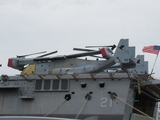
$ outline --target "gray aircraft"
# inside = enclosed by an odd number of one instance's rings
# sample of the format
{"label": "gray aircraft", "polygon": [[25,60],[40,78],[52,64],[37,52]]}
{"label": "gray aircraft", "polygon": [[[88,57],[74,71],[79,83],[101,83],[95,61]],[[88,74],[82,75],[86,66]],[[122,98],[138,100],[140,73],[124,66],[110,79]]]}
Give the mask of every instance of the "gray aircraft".
{"label": "gray aircraft", "polygon": [[[17,56],[17,58],[10,58],[8,61],[8,66],[13,68],[16,69],[21,70],[23,75],[37,74],[64,74],[83,73],[88,73],[99,72],[111,66],[116,63],[115,62],[113,55],[112,57],[113,52],[111,51],[115,48],[115,44],[111,49],[109,47],[105,47],[98,50],[83,49],[75,48],[73,49],[75,50],[79,50],[88,51],[84,53],[83,53],[68,55],[63,55],[51,57],[45,57],[45,56],[56,53],[58,51],[56,51],[39,56],[35,58],[24,58],[29,55]],[[85,56],[92,56],[97,57],[97,60],[87,60],[86,58],[84,59],[78,59],[78,57],[83,57]],[[98,60],[99,56],[95,56],[93,55],[97,55],[100,54],[103,56],[100,58],[104,58],[106,60]],[[27,64],[27,68],[26,66]]]}
{"label": "gray aircraft", "polygon": [[[18,56],[15,58],[10,58],[8,61],[8,66],[22,71],[20,75],[12,76],[4,75],[2,74],[0,78],[0,119],[14,118],[17,116],[23,116],[17,119],[24,119],[24,116],[28,116],[28,119],[33,116],[38,116],[34,119],[47,119],[59,117],[61,119],[84,119],[97,120],[155,120],[157,116],[158,102],[160,99],[160,81],[153,78],[148,72],[148,62],[144,60],[144,55],[137,55],[135,58],[135,47],[129,47],[129,39],[121,39],[117,47],[115,45],[111,46],[104,46],[97,50],[74,48],[76,50],[84,51],[86,52],[76,54],[47,57],[47,56],[57,52],[56,51],[33,58],[25,58],[29,55]],[[96,57],[96,60],[89,60],[85,58],[79,58],[87,56]],[[116,48],[114,53],[115,46]]]}

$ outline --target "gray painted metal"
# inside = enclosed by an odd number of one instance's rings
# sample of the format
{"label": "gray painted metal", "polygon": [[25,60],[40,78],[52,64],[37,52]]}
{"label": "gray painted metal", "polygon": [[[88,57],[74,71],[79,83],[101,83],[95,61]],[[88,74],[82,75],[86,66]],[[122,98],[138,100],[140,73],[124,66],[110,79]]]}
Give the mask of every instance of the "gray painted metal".
{"label": "gray painted metal", "polygon": [[[69,86],[68,90],[63,91],[59,90],[55,91],[47,90],[48,91],[42,90],[44,89],[38,91],[34,90],[34,99],[29,99],[29,97],[25,99],[18,94],[17,89],[19,88],[13,89],[4,89],[0,91],[0,96],[4,96],[0,98],[1,107],[0,110],[0,114],[3,115],[25,115],[23,116],[29,115],[36,116],[34,115],[42,116],[46,114],[59,104],[59,103],[63,101],[66,94],[73,94],[71,100],[67,101],[57,110],[50,114],[50,116],[60,117],[58,116],[69,117],[74,118],[82,106],[84,101],[85,101],[85,97],[88,92],[91,96],[91,100],[89,100],[84,108],[80,117],[81,118],[92,116],[94,115],[99,116],[99,119],[104,120],[107,118],[113,118],[117,119],[121,116],[122,116],[122,120],[129,119],[129,114],[125,115],[124,116],[124,112],[130,112],[133,110],[127,106],[119,101],[117,100],[112,101],[110,97],[110,92],[116,92],[119,97],[125,101],[131,104],[133,104],[133,100],[135,100],[131,97],[134,93],[134,89],[129,87],[131,83],[131,81],[127,79],[113,79],[115,80],[109,79],[103,79],[105,78],[93,80],[92,78],[86,79],[82,78],[84,79],[73,80],[69,80]],[[25,92],[29,91],[30,88],[34,89],[35,84],[35,80],[29,81],[31,80],[21,80],[23,81],[18,81],[23,85],[18,87],[21,88],[19,92],[24,92],[24,96],[25,96]],[[83,83],[87,84],[86,88],[80,87]],[[101,88],[100,86],[101,82],[105,84],[105,86]],[[29,92],[26,96],[30,96]],[[13,106],[9,109],[8,108],[9,106]]]}
{"label": "gray painted metal", "polygon": [[134,114],[134,112],[131,117],[131,120],[153,120],[151,119],[146,117],[138,114]]}
{"label": "gray painted metal", "polygon": [[[33,73],[41,75],[42,74],[64,74],[83,73],[98,73],[110,68],[117,63],[120,64],[120,69],[124,70],[125,71],[132,72],[140,75],[148,73],[148,63],[144,61],[144,56],[137,56],[135,59],[135,47],[130,47],[129,44],[129,40],[127,39],[121,39],[114,54],[113,55],[113,51],[109,48],[105,48],[105,47],[99,50],[95,51],[90,51],[83,53],[74,54],[70,55],[66,55],[50,57],[46,57],[30,58],[21,57],[15,58],[10,58],[9,67],[15,68],[16,69],[23,70],[25,65],[32,64],[36,63],[36,67]],[[76,57],[93,56],[97,54],[102,54],[102,55],[105,60],[95,60],[79,59]]]}
{"label": "gray painted metal", "polygon": [[[29,116],[0,116],[0,120],[81,120],[79,119],[75,119],[65,118],[51,117],[43,117]],[[83,120],[98,120],[98,116],[94,116],[90,117]]]}
{"label": "gray painted metal", "polygon": [[[100,54],[100,50],[96,51],[89,51],[85,53],[76,54],[64,56],[46,57],[30,58],[28,59],[23,57],[13,58],[11,59],[12,63],[10,67],[17,69],[22,70],[26,64],[32,64],[36,62],[35,71],[35,75],[22,75],[12,76],[2,75],[0,78],[0,116],[43,116],[47,115],[50,117],[60,117],[63,119],[70,118],[74,119],[81,109],[78,119],[83,119],[87,118],[91,116],[98,116],[99,120],[148,120],[148,118],[133,114],[133,108],[125,104],[127,103],[134,107],[134,101],[136,97],[138,88],[139,95],[143,97],[144,101],[150,100],[154,106],[155,101],[149,99],[159,100],[160,94],[156,89],[160,89],[159,85],[159,81],[153,79],[148,73],[148,62],[144,61],[144,55],[139,55],[135,58],[135,47],[130,47],[129,44],[128,39],[121,39],[113,56],[110,54],[112,51],[111,49],[108,56],[105,56],[106,60],[101,61],[99,60],[88,60],[78,59],[75,57],[80,57],[88,55],[93,55]],[[126,102],[124,103],[116,99],[111,99],[111,93],[115,93],[117,97]],[[118,62],[117,71],[112,73],[108,71],[115,67]]]}

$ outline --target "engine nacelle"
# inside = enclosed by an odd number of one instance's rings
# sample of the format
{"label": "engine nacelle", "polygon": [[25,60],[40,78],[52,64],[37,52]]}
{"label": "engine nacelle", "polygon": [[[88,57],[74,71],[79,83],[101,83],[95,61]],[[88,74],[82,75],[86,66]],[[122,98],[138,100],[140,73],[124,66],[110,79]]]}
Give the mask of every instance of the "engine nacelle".
{"label": "engine nacelle", "polygon": [[105,48],[100,49],[102,56],[103,57],[107,59],[111,58],[113,53],[111,49],[107,47]]}
{"label": "engine nacelle", "polygon": [[24,65],[20,65],[18,64],[18,60],[16,59],[9,58],[8,61],[8,67],[15,68],[13,69],[23,70],[24,69]]}

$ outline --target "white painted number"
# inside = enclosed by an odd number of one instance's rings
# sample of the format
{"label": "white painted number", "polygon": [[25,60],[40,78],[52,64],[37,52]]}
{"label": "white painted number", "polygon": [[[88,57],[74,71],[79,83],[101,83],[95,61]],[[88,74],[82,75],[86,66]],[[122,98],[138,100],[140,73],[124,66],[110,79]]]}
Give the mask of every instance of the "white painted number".
{"label": "white painted number", "polygon": [[[106,97],[102,97],[104,98],[101,98],[101,107],[107,107],[108,99]],[[109,105],[110,103],[109,107],[112,107],[112,100],[110,99]]]}
{"label": "white painted number", "polygon": [[102,103],[101,101],[101,107],[107,107],[107,98],[103,97],[104,98],[101,98]]}

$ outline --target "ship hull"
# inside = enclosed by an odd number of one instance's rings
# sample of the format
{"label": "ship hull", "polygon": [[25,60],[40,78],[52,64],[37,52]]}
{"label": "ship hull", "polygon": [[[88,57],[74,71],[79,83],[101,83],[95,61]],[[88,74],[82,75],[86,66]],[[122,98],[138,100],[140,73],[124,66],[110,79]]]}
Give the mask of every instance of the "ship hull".
{"label": "ship hull", "polygon": [[[83,119],[92,116],[98,116],[100,120],[129,120],[132,112],[132,108],[129,107],[117,99],[113,100],[111,99],[110,94],[114,92],[118,95],[118,97],[130,104],[133,105],[134,97],[133,99],[134,89],[130,87],[132,82],[128,79],[96,79],[98,80],[89,79],[69,80],[67,79],[68,82],[64,82],[60,81],[59,86],[56,90],[51,88],[53,88],[52,84],[54,80],[50,80],[49,89],[45,90],[47,82],[43,79],[39,89],[38,85],[40,83],[35,80],[24,82],[25,81],[20,82],[28,87],[24,88],[5,88],[1,89],[0,94],[0,105],[1,103],[0,112],[1,116],[44,116],[55,117],[70,118],[74,118]],[[31,88],[34,89],[33,93],[35,98],[24,97],[25,91],[31,90]],[[71,95],[71,99],[65,101],[66,95]],[[89,94],[89,100],[87,98]],[[20,89],[22,91],[17,91]],[[66,83],[67,85],[63,84]]]}

